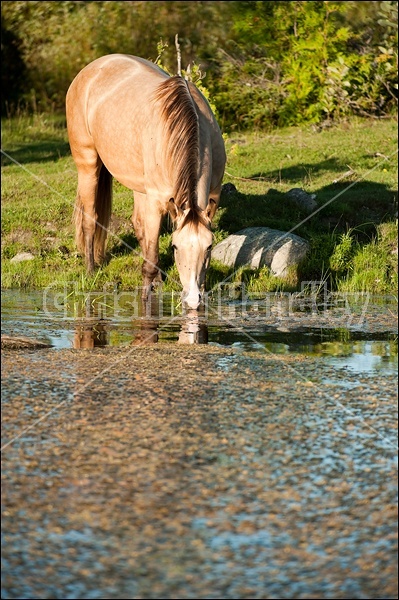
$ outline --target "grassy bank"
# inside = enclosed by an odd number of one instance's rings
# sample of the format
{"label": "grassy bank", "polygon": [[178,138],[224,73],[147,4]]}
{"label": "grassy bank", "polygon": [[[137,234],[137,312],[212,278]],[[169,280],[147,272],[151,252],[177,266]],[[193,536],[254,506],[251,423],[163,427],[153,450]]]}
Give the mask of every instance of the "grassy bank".
{"label": "grassy bank", "polygon": [[[274,278],[265,268],[259,271],[239,270],[231,281],[245,281],[250,290],[296,289],[303,280],[326,280],[332,289],[381,293],[396,293],[397,287],[397,122],[393,120],[353,120],[339,126],[317,130],[313,127],[278,130],[272,132],[235,135],[225,140],[228,157],[225,180],[234,184],[237,190],[223,196],[215,221],[215,242],[219,241],[229,234],[248,226],[266,226],[285,231],[292,230],[310,242],[310,251],[304,263],[285,280]],[[108,245],[109,262],[91,279],[86,278],[82,259],[76,252],[71,219],[76,191],[76,170],[69,152],[64,120],[53,116],[37,115],[30,117],[22,116],[3,122],[2,193],[2,287],[10,288],[62,287],[66,282],[77,281],[89,288],[113,287],[117,282],[124,290],[141,285],[141,256],[131,225],[132,193],[118,183],[114,183],[114,205]],[[169,288],[179,289],[170,244],[170,233],[166,222],[161,239],[161,267],[169,276],[164,284]],[[301,188],[315,195],[320,210],[310,218],[285,196],[291,188]],[[208,275],[208,288],[231,274],[231,270],[213,262]],[[13,264],[10,260],[20,252],[31,252],[35,259]]]}

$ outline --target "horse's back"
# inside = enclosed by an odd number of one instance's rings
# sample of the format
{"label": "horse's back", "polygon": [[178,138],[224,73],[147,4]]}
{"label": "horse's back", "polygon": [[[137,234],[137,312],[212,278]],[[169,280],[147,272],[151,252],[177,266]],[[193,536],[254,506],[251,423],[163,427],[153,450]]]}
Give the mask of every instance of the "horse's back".
{"label": "horse's back", "polygon": [[119,54],[111,54],[99,58],[91,62],[80,71],[72,82],[68,91],[67,97],[74,93],[76,89],[90,88],[95,92],[101,90],[110,92],[115,88],[122,84],[136,86],[145,81],[146,84],[153,82],[155,86],[164,79],[170,77],[163,70],[153,63],[142,58],[131,55]]}
{"label": "horse's back", "polygon": [[83,112],[90,129],[90,121],[95,119],[99,111],[102,115],[108,110],[119,119],[128,111],[134,110],[136,106],[140,110],[146,109],[146,102],[162,82],[169,77],[164,71],[151,62],[141,58],[128,55],[115,54],[105,56],[95,60],[80,71],[71,84],[66,97],[67,117],[71,119],[77,111]]}
{"label": "horse's back", "polygon": [[68,131],[72,154],[83,162],[91,150],[100,156],[101,160],[113,176],[130,189],[145,192],[145,183],[143,178],[145,147],[151,153],[151,135],[148,128],[148,123],[154,120],[154,108],[151,98],[160,84],[170,77],[154,64],[141,58],[128,55],[115,54],[102,57],[87,65],[74,79],[67,93],[67,115]]}
{"label": "horse's back", "polygon": [[[169,174],[163,172],[165,165],[164,157],[167,152],[169,140],[165,137],[160,104],[154,100],[159,87],[171,77],[155,64],[136,56],[120,54],[112,54],[97,59],[81,70],[72,82],[67,94],[67,119],[69,139],[74,158],[83,163],[85,157],[93,156],[97,153],[111,174],[124,185],[134,190],[145,193],[149,187],[158,188],[161,183],[166,196],[169,192]],[[194,102],[200,123],[200,146],[211,146],[213,179],[220,179],[223,173],[225,160],[223,139],[209,104],[195,85],[189,84],[190,93]]]}

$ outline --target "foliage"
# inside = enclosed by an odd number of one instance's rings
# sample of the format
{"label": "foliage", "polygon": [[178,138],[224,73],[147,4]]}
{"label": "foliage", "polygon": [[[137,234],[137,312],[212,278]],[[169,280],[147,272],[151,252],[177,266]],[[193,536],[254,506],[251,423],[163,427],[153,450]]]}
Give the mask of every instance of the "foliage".
{"label": "foliage", "polygon": [[381,10],[386,12],[389,4],[390,21],[381,20],[375,29],[378,33],[366,39],[367,26],[362,34],[354,30],[349,17],[354,11],[353,2],[241,2],[235,3],[237,11],[234,21],[234,38],[228,53],[226,48],[219,51],[219,75],[215,88],[215,102],[223,107],[223,122],[225,127],[236,128],[263,127],[273,125],[287,125],[335,119],[353,113],[383,115],[397,107],[397,30],[394,26],[394,14],[397,9],[397,2],[368,3],[381,5]]}
{"label": "foliage", "polygon": [[[2,5],[2,88],[7,90],[2,101],[2,113],[11,113],[22,105],[34,110],[63,109],[66,90],[73,78],[84,65],[101,55],[118,52],[130,53],[154,60],[161,59],[163,67],[170,73],[176,73],[175,35],[179,34],[183,65],[192,65],[190,77],[197,80],[217,110],[224,129],[270,128],[275,125],[287,125],[338,119],[351,114],[387,115],[397,108],[397,22],[398,2],[271,1],[189,2],[162,1],[142,2],[4,1]],[[155,53],[161,39],[161,52]]]}
{"label": "foliage", "polygon": [[[206,31],[213,40],[208,42],[208,53],[219,43],[218,30],[226,3],[188,2],[130,2],[18,1],[7,1],[2,3],[2,25],[5,31],[13,33],[26,70],[26,77],[21,74],[19,83],[24,89],[18,101],[35,109],[43,110],[53,106],[63,110],[66,91],[71,81],[85,65],[99,56],[111,53],[128,53],[155,60],[154,52],[159,39],[164,39],[167,44],[163,60],[165,66],[170,73],[176,72],[176,61],[173,41],[175,33],[181,32],[180,41],[185,64],[192,62],[201,54],[202,31]],[[13,98],[6,95],[2,109],[12,109]],[[15,63],[6,65],[10,72],[18,69]],[[8,41],[2,37],[2,53]]]}

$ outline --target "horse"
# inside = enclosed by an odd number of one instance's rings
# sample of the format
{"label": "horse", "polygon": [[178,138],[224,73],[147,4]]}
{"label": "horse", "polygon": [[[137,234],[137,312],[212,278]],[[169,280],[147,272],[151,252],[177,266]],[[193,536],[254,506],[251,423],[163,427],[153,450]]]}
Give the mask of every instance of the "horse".
{"label": "horse", "polygon": [[158,264],[160,230],[164,215],[169,214],[173,222],[172,244],[175,261],[183,289],[182,296],[183,304],[190,309],[198,309],[204,291],[205,275],[209,264],[212,241],[211,223],[219,203],[226,158],[223,136],[208,102],[196,86],[179,75],[171,76],[155,64],[140,57],[122,54],[111,54],[94,60],[81,70],[71,83],[66,96],[66,114],[69,143],[78,174],[78,184],[74,215],[77,248],[85,257],[87,273],[92,273],[96,265],[101,265],[105,258],[105,248],[112,203],[112,177],[134,192],[132,223],[142,251],[143,299],[147,299],[155,281],[162,279]]}

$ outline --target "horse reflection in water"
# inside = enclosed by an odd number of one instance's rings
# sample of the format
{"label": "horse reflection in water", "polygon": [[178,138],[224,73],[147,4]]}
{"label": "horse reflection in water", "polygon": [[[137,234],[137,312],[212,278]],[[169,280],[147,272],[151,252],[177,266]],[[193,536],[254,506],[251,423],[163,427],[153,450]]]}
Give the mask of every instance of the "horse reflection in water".
{"label": "horse reflection in water", "polygon": [[96,347],[103,347],[109,345],[109,332],[104,323],[98,322],[93,323],[85,322],[76,327],[74,335],[73,344],[73,349],[93,349]]}
{"label": "horse reflection in water", "polygon": [[[208,328],[205,322],[201,321],[197,311],[189,311],[180,323],[180,331],[178,335],[177,343],[182,344],[208,344]],[[159,336],[160,324],[158,318],[155,317],[151,318],[145,318],[141,320],[139,324],[140,328],[140,332],[135,337],[132,345],[140,345],[153,344],[159,342]]]}
{"label": "horse reflection in water", "polygon": [[[162,324],[159,317],[159,308],[156,302],[147,301],[142,304],[142,317],[132,323],[134,331],[138,330],[131,344],[136,346],[143,345],[148,345],[158,343],[160,337],[159,333],[162,328]],[[196,310],[190,310],[181,317],[163,321],[166,327],[175,323],[179,324],[180,330],[177,336],[177,343],[182,344],[208,344],[208,328],[206,323],[200,312]],[[73,341],[73,349],[93,349],[97,347],[103,347],[110,344],[110,333],[109,322],[104,322],[93,319],[93,322],[85,321],[81,323],[76,327]]]}
{"label": "horse reflection in water", "polygon": [[[206,322],[201,318],[200,313],[196,310],[189,310],[179,321],[180,327],[180,331],[178,335],[177,343],[184,344],[208,344],[208,328]],[[159,337],[160,324],[158,306],[156,303],[150,301],[143,304],[143,312],[145,312],[145,316],[141,318],[138,324],[141,331],[135,337],[132,343],[134,345],[141,345],[158,343]],[[169,324],[166,321],[165,325]]]}
{"label": "horse reflection in water", "polygon": [[200,319],[198,312],[193,310],[188,312],[184,321],[181,326],[181,330],[178,337],[178,343],[185,344],[208,344],[208,329],[207,324]]}

